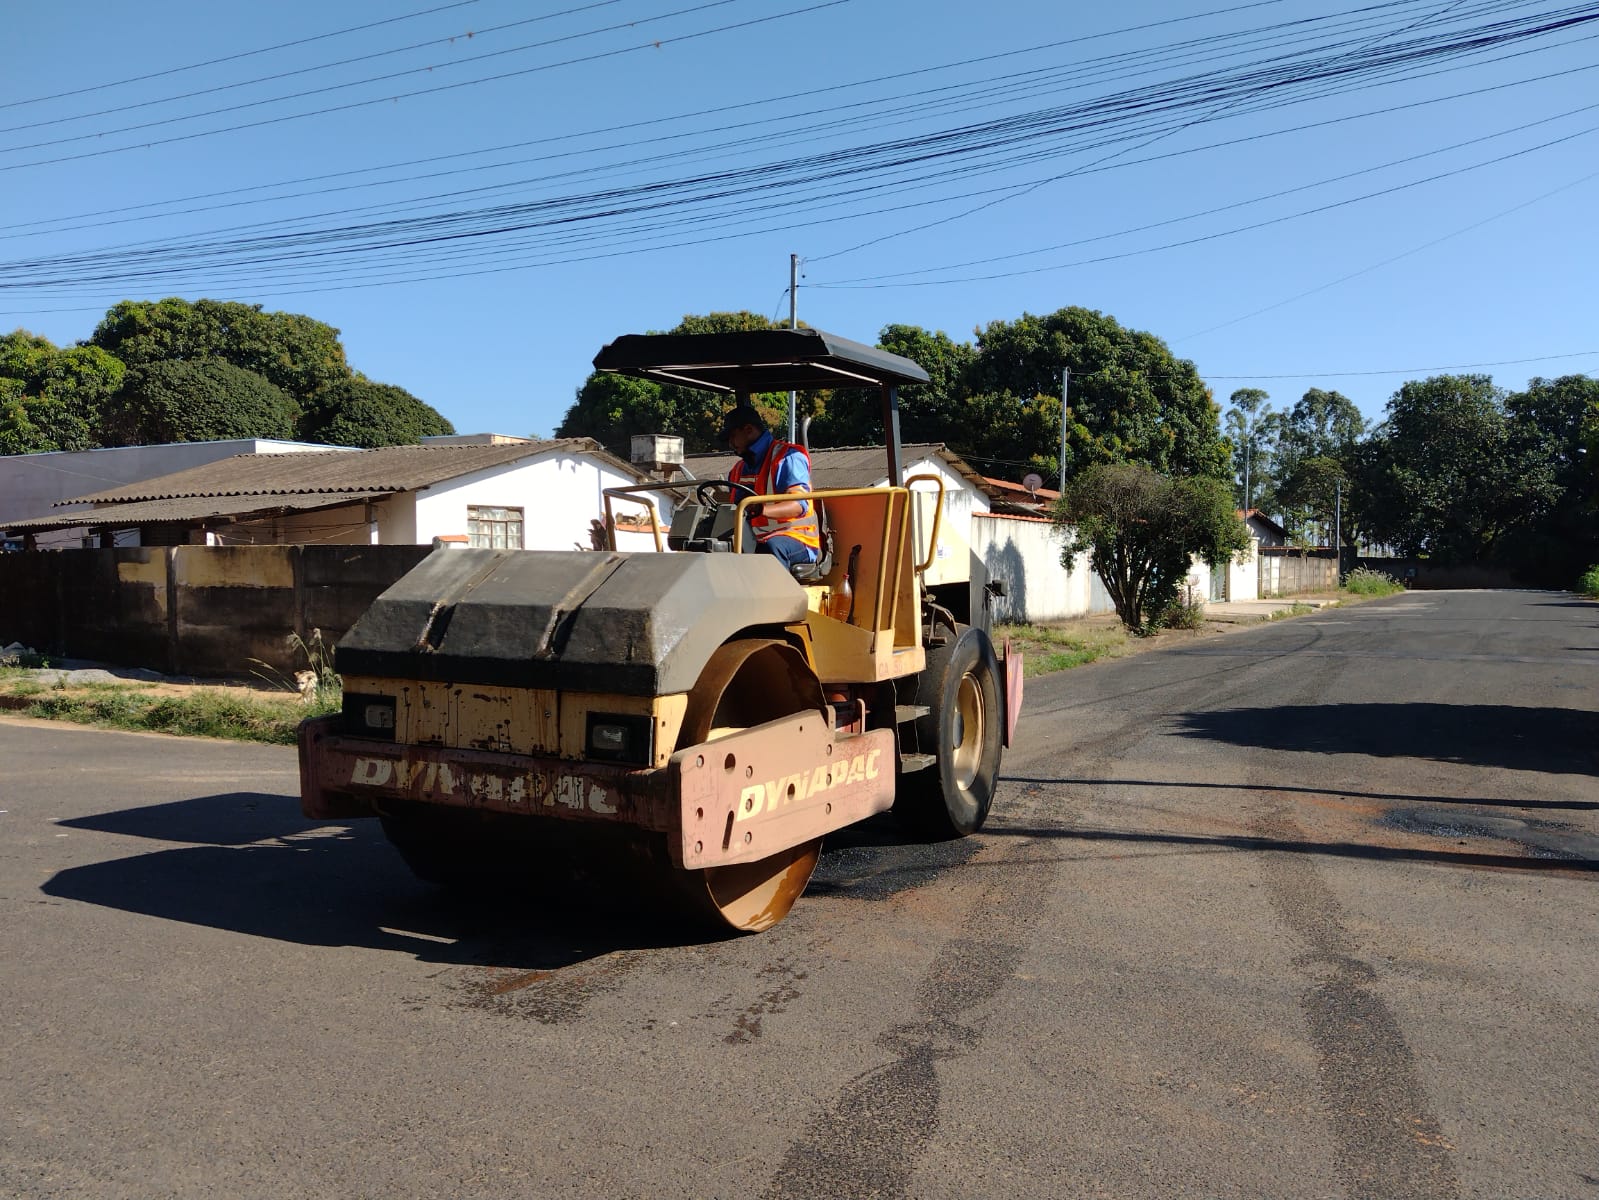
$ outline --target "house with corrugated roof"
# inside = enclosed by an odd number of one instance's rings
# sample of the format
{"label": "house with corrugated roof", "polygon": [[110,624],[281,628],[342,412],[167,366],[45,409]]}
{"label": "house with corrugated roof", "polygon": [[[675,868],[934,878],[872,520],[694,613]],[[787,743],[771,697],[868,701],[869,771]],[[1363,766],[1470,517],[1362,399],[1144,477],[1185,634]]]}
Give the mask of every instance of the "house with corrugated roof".
{"label": "house with corrugated roof", "polygon": [[427,544],[437,540],[494,548],[567,549],[592,545],[592,523],[603,514],[603,489],[645,482],[644,474],[588,438],[538,440],[485,436],[365,450],[242,454],[112,488],[65,497],[59,504],[77,508],[4,521],[11,536],[33,537],[67,529],[86,530],[101,545]]}
{"label": "house with corrugated roof", "polygon": [[[937,486],[924,480],[936,476],[944,485],[945,509],[940,528],[938,550],[925,578],[940,601],[962,618],[982,602],[982,590],[992,582],[1001,594],[990,596],[994,618],[1003,621],[1047,621],[1111,610],[1110,598],[1081,555],[1068,571],[1060,561],[1060,541],[1048,511],[1059,493],[985,477],[942,443],[908,443],[902,446],[905,480],[925,479],[911,486],[919,494],[916,527],[920,545],[925,548]],[[887,486],[882,446],[811,449],[812,481],[816,489]],[[726,478],[736,458],[731,453],[686,455],[685,464],[696,478]]]}
{"label": "house with corrugated roof", "polygon": [[[85,504],[74,504],[72,498],[94,491],[115,488],[243,454],[277,454],[330,451],[341,447],[276,439],[243,438],[200,442],[107,447],[78,451],[54,451],[0,456],[0,529],[7,529],[10,522],[41,516],[57,517],[72,509],[90,507]],[[69,525],[35,532],[32,541],[39,549],[75,548],[99,538],[83,528]],[[123,544],[136,545],[136,532],[123,535]]]}

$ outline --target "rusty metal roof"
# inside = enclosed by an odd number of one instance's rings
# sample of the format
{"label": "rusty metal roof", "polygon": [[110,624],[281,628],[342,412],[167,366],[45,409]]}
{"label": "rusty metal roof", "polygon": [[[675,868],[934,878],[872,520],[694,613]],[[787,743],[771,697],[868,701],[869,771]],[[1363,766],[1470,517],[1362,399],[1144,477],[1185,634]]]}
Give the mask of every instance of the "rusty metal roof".
{"label": "rusty metal roof", "polygon": [[285,496],[317,493],[378,494],[413,491],[454,478],[554,451],[579,452],[598,457],[636,479],[644,478],[635,468],[613,456],[591,438],[572,438],[497,445],[403,445],[366,450],[320,451],[236,456],[164,476],[57,502],[61,504],[148,501],[193,498]]}
{"label": "rusty metal roof", "polygon": [[298,493],[276,499],[261,497],[220,498],[183,498],[108,504],[90,509],[76,509],[50,516],[4,523],[6,532],[36,533],[75,528],[132,528],[138,526],[164,524],[186,524],[220,518],[234,519],[304,512],[387,497],[393,493],[378,491]]}

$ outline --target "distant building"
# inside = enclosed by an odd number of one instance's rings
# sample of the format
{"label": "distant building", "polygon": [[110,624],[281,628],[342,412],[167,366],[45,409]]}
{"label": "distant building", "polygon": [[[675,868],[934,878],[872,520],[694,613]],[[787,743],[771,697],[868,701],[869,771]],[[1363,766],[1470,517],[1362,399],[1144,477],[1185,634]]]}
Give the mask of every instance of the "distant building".
{"label": "distant building", "polygon": [[[7,534],[37,539],[64,530],[89,531],[99,545],[428,544],[435,538],[493,548],[568,549],[591,546],[593,523],[603,514],[603,489],[646,482],[644,475],[588,438],[541,440],[467,436],[467,440],[452,439],[367,450],[249,453],[120,486],[63,497],[73,510],[4,521]],[[646,533],[618,534],[642,550],[652,539]]]}
{"label": "distant building", "polygon": [[[338,450],[327,445],[271,439],[233,439],[215,441],[107,448],[70,452],[47,452],[0,457],[0,529],[9,528],[9,523],[47,514],[64,517],[66,511],[91,507],[86,503],[71,504],[68,499],[98,489],[134,483],[243,454],[282,454]],[[91,530],[68,522],[35,532],[34,543],[41,548],[76,547],[98,538]],[[136,544],[131,533],[118,544]]]}

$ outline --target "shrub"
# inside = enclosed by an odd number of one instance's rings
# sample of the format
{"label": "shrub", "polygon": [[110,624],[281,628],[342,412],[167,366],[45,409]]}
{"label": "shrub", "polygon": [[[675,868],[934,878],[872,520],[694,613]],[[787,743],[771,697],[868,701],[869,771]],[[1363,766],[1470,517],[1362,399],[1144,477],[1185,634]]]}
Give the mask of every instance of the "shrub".
{"label": "shrub", "polygon": [[1580,578],[1578,589],[1582,594],[1595,599],[1599,599],[1599,564],[1589,568]]}
{"label": "shrub", "polygon": [[1204,627],[1204,601],[1193,584],[1184,584],[1181,592],[1159,615],[1153,623],[1157,627],[1171,629],[1198,630]]}
{"label": "shrub", "polygon": [[1404,590],[1403,585],[1385,573],[1360,566],[1349,572],[1343,585],[1346,590],[1355,595],[1372,596],[1387,596]]}

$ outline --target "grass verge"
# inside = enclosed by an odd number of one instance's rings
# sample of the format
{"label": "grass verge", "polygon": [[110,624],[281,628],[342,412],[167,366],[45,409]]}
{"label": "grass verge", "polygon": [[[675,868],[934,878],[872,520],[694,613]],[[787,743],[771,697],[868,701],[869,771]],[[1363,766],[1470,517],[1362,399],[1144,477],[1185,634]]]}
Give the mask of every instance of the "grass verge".
{"label": "grass verge", "polygon": [[293,744],[300,721],[330,710],[337,704],[303,704],[297,696],[264,694],[246,690],[197,688],[183,695],[162,694],[127,685],[101,684],[70,688],[41,688],[34,680],[10,680],[2,693],[14,699],[8,706],[23,716],[66,721],[106,728],[275,744]]}
{"label": "grass verge", "polygon": [[997,645],[1008,638],[1024,656],[1024,676],[1031,677],[1079,666],[1103,658],[1118,657],[1128,652],[1130,637],[1118,623],[1115,627],[1075,624],[1065,626],[1003,625],[994,627],[993,638]]}

